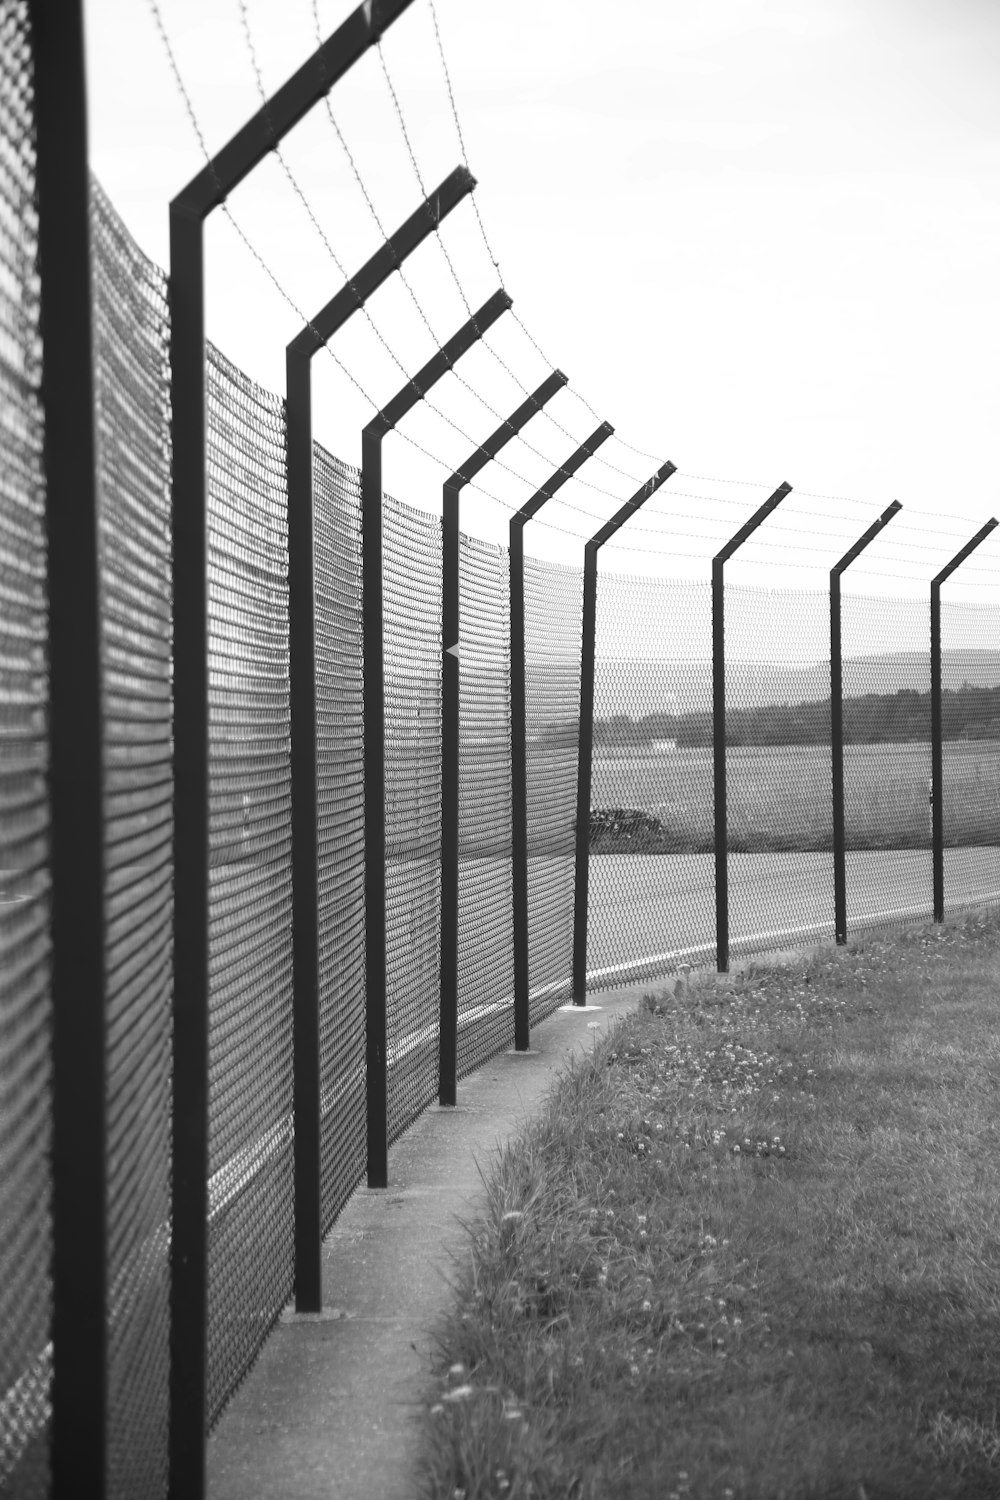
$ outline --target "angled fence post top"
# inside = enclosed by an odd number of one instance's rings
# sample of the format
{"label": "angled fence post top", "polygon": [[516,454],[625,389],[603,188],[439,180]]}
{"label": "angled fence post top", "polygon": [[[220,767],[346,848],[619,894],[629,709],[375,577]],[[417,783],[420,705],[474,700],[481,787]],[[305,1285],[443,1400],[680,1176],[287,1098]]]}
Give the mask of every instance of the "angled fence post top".
{"label": "angled fence post top", "polygon": [[369,47],[377,43],[386,29],[406,10],[413,0],[364,0],[291,77],[270,98],[171,202],[171,212],[201,220],[226,200],[227,196],[335,84]]}
{"label": "angled fence post top", "polygon": [[985,539],[999,524],[996,518],[990,518],[980,529],[935,577],[932,581],[932,588],[938,588]]}
{"label": "angled fence post top", "polygon": [[629,519],[676,471],[676,465],[667,460],[656,472],[585,544],[585,553],[596,553]]}
{"label": "angled fence post top", "polygon": [[713,565],[722,564],[729,559],[792,491],[792,486],[784,481],[769,498],[750,518],[713,558]]}
{"label": "angled fence post top", "polygon": [[604,421],[532,497],[511,517],[510,527],[524,524],[534,516],[537,512],[582,466],[593,454],[595,450],[613,434],[615,427]]}
{"label": "angled fence post top", "polygon": [[442,221],[476,187],[476,180],[464,166],[452,172],[342,288],[325,305],[287,345],[289,357],[309,357],[343,326],[354,312],[361,309],[367,300]]}
{"label": "angled fence post top", "polygon": [[470,483],[474,477],[496,457],[502,449],[552,397],[560,389],[568,383],[568,376],[556,369],[527,398],[511,415],[444,483],[445,491],[455,491]]}
{"label": "angled fence post top", "polygon": [[398,423],[452,367],[512,305],[512,300],[504,290],[498,290],[487,301],[397,394],[394,398],[367,423],[363,431],[366,435],[384,435],[395,427]]}
{"label": "angled fence post top", "polygon": [[583,578],[580,704],[578,747],[577,803],[575,830],[575,867],[571,985],[574,1005],[586,1005],[589,896],[590,840],[596,658],[596,620],[598,553],[603,544],[625,524],[676,470],[676,466],[667,460],[615,513],[586,543]]}
{"label": "angled fence post top", "polygon": [[880,516],[863,534],[831,569],[831,579],[839,577],[874,539],[902,508],[901,502],[893,501]]}

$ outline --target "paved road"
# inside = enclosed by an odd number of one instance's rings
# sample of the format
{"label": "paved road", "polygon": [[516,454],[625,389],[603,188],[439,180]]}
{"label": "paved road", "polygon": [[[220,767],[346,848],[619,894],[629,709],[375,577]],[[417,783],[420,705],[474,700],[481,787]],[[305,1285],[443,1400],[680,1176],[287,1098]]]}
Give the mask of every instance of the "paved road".
{"label": "paved road", "polygon": [[[714,955],[714,863],[711,855],[655,856],[603,856],[591,859],[588,976],[593,983],[631,982],[665,972],[683,958],[696,962]],[[826,852],[771,855],[732,854],[729,861],[731,949],[736,954],[770,949],[833,934],[832,856]],[[931,916],[932,882],[930,850],[911,851],[869,851],[847,854],[848,930]],[[952,910],[1000,899],[1000,848],[945,850],[946,908]]]}

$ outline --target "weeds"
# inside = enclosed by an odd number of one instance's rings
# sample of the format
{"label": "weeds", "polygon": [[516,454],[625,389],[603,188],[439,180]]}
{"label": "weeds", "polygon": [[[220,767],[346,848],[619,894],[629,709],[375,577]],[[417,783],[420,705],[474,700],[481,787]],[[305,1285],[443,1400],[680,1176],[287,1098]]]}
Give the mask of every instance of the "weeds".
{"label": "weeds", "polygon": [[486,1208],[458,1277],[455,1311],[442,1331],[438,1391],[428,1413],[424,1491],[437,1500],[604,1500],[755,1500],[807,1497],[985,1497],[1000,1494],[1000,1215],[995,1181],[1000,1062],[995,1026],[1000,919],[978,915],[961,923],[820,954],[803,965],[748,968],[729,985],[705,979],[654,996],[563,1077],[541,1118],[501,1151],[486,1178]]}

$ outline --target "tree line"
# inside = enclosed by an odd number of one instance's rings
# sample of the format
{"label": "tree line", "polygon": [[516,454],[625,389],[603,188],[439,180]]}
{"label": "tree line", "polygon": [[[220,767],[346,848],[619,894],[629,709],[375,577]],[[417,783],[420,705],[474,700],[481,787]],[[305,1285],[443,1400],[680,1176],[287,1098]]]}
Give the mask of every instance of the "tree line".
{"label": "tree line", "polygon": [[[925,742],[930,738],[930,693],[904,688],[892,694],[871,693],[843,699],[844,743],[857,744]],[[727,709],[726,740],[732,746],[805,746],[830,744],[830,699],[811,702]],[[674,741],[678,748],[706,747],[712,744],[712,712],[693,711],[680,714],[654,713],[635,719],[622,713],[594,720],[594,748],[649,747],[656,741]],[[942,694],[942,727],[944,740],[1000,740],[1000,689],[964,685],[957,690],[945,689]],[[543,736],[547,742],[575,742],[576,726],[562,725]]]}

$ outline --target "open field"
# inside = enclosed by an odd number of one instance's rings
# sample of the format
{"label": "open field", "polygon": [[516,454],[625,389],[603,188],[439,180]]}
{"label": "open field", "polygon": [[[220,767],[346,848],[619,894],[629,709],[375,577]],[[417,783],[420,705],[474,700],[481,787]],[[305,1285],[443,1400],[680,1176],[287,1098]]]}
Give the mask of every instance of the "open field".
{"label": "open field", "polygon": [[994,1014],[1000,966],[1000,919],[995,912],[785,964],[752,968],[723,985],[707,977],[651,997],[558,1083],[543,1115],[500,1151],[485,1173],[486,1203],[457,1267],[454,1305],[439,1329],[439,1359],[425,1417],[424,1495],[431,1500],[792,1500],[988,1500],[1000,1493],[997,1346],[1000,1335],[1000,1233],[994,1167],[1000,1137],[995,1104],[1000,1065]]}
{"label": "open field", "polygon": [[[727,795],[729,842],[732,851],[824,850],[832,845],[831,754],[829,746],[730,747],[727,752]],[[700,748],[656,754],[646,752],[594,753],[592,807],[636,807],[656,817],[664,827],[663,852],[693,853],[711,850],[713,837],[712,751]],[[930,843],[929,805],[930,745],[918,744],[845,746],[845,793],[847,845],[855,849],[920,848]],[[944,745],[945,843],[957,846],[1000,843],[1000,742],[948,742]]]}

